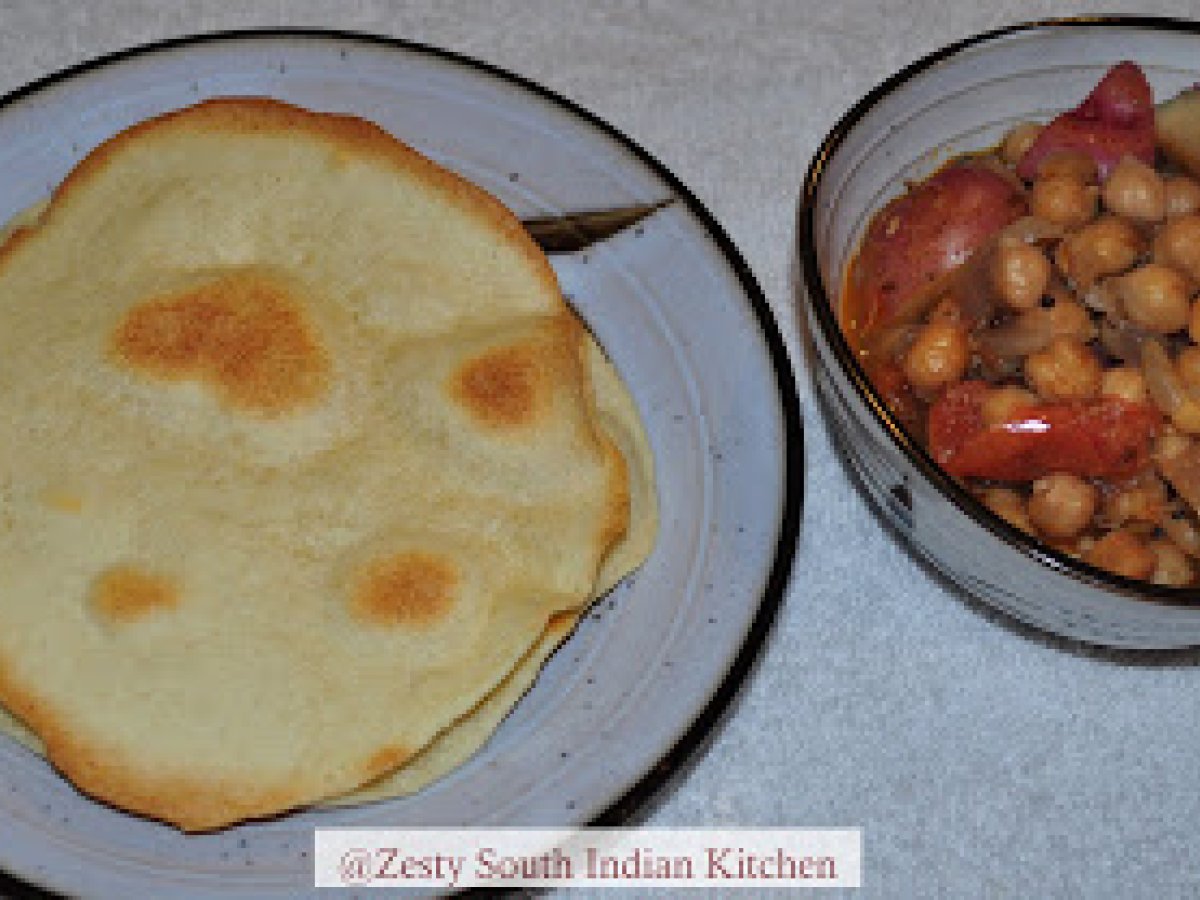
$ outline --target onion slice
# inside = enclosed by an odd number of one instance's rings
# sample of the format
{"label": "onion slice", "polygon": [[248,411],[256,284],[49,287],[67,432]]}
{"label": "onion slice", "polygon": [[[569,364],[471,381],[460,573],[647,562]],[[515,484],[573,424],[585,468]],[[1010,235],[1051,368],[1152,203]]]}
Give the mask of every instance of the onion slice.
{"label": "onion slice", "polygon": [[1165,479],[1169,482],[1176,492],[1195,512],[1200,513],[1200,443],[1191,440],[1185,449],[1172,455],[1160,455],[1157,460],[1159,470]]}
{"label": "onion slice", "polygon": [[1167,352],[1159,341],[1153,338],[1145,338],[1141,343],[1141,354],[1142,368],[1148,392],[1161,411],[1168,417],[1175,417],[1190,399],[1187,390],[1178,376]]}

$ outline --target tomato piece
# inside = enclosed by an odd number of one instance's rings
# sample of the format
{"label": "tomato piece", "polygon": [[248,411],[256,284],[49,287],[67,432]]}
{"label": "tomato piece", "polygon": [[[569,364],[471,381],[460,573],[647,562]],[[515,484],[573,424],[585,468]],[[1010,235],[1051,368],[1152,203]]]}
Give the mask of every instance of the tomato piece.
{"label": "tomato piece", "polygon": [[1026,203],[1018,185],[993,169],[970,164],[947,167],[890,202],[871,220],[853,269],[854,286],[861,299],[864,330],[876,325],[887,325],[912,297],[964,262],[995,233],[1025,213]]}
{"label": "tomato piece", "polygon": [[1152,90],[1143,72],[1135,63],[1125,61],[1111,68],[1080,106],[1057,117],[1044,129],[1018,163],[1017,174],[1025,180],[1032,180],[1045,157],[1064,151],[1079,151],[1093,157],[1102,181],[1123,156],[1130,155],[1149,165],[1155,162],[1154,108]]}
{"label": "tomato piece", "polygon": [[1128,477],[1146,467],[1152,442],[1163,420],[1156,408],[1113,397],[1066,403],[1038,403],[1016,411],[1010,420],[986,427],[982,419],[982,404],[989,388],[984,382],[964,382],[946,391],[930,408],[928,429],[929,449],[935,460],[952,475],[1006,481],[1028,481],[1056,472],[1088,477]]}
{"label": "tomato piece", "polygon": [[989,385],[982,381],[965,381],[949,388],[931,405],[928,414],[927,435],[930,453],[938,464],[946,467],[970,440],[985,430],[982,412],[984,400],[990,390]]}

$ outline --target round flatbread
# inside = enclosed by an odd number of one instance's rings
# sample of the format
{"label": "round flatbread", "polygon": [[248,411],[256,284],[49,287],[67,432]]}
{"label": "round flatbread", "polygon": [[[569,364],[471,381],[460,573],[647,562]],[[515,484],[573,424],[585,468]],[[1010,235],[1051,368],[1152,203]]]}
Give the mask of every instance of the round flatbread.
{"label": "round flatbread", "polygon": [[361,119],[313,113],[261,98],[212,101],[139,124],[98,148],[68,177],[34,225],[16,230],[0,251],[0,573],[0,700],[38,735],[51,761],[82,790],[121,807],[197,831],[275,813],[349,791],[400,764],[488,695],[539,638],[554,612],[578,608],[590,595],[603,557],[627,526],[629,504],[625,460],[599,428],[586,367],[583,328],[561,299],[552,271],[516,219],[494,200]]}

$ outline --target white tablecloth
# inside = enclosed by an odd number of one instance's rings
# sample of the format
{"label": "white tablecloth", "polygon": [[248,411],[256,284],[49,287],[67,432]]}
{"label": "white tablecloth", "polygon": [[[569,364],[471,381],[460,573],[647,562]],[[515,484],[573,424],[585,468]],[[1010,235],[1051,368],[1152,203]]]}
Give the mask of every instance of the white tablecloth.
{"label": "white tablecloth", "polygon": [[[801,373],[808,462],[805,525],[790,593],[769,645],[734,714],[690,772],[668,791],[647,818],[654,825],[856,826],[864,828],[864,893],[873,896],[1171,896],[1200,889],[1199,703],[1188,692],[1200,689],[1200,653],[1151,657],[1079,649],[999,619],[950,588],[916,562],[878,523],[846,476]],[[816,2],[812,0],[706,0],[393,2],[292,0],[70,3],[44,0],[0,0],[0,93],[94,55],[163,37],[245,25],[312,25],[371,31],[447,47],[526,76],[581,104],[624,132],[673,170],[726,228],[763,286],[796,360],[801,359],[788,280],[798,185],[814,149],[844,108],[898,67],[950,41],[1005,23],[1082,11],[1071,4],[1001,0],[908,0]],[[1136,11],[1200,18],[1200,4],[1151,2]]]}

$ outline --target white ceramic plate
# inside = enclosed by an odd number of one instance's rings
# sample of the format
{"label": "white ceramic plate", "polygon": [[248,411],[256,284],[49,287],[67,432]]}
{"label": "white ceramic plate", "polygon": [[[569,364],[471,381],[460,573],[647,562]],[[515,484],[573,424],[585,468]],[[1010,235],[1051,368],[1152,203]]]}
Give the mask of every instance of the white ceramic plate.
{"label": "white ceramic plate", "polygon": [[619,824],[628,818],[702,742],[744,679],[781,600],[799,528],[802,481],[801,423],[791,369],[762,293],[722,230],[671,174],[632,143],[579,108],[528,82],[460,57],[394,41],[347,34],[287,31],[234,33],[174,41],[107,57],[35,83],[0,102],[0,221],[44,197],[90,148],[133,122],[216,95],[268,95],[300,105],[366,117],[494,193],[524,218],[677,198],[671,208],[588,252],[554,260],[565,291],[611,355],[640,405],[654,447],[660,488],[661,534],[649,563],[599,604],[487,746],[463,768],[414,797],[346,810],[303,813],[193,837],[80,797],[42,761],[14,744],[0,741],[0,867],[23,881],[79,896],[293,896],[311,889],[314,827]]}

